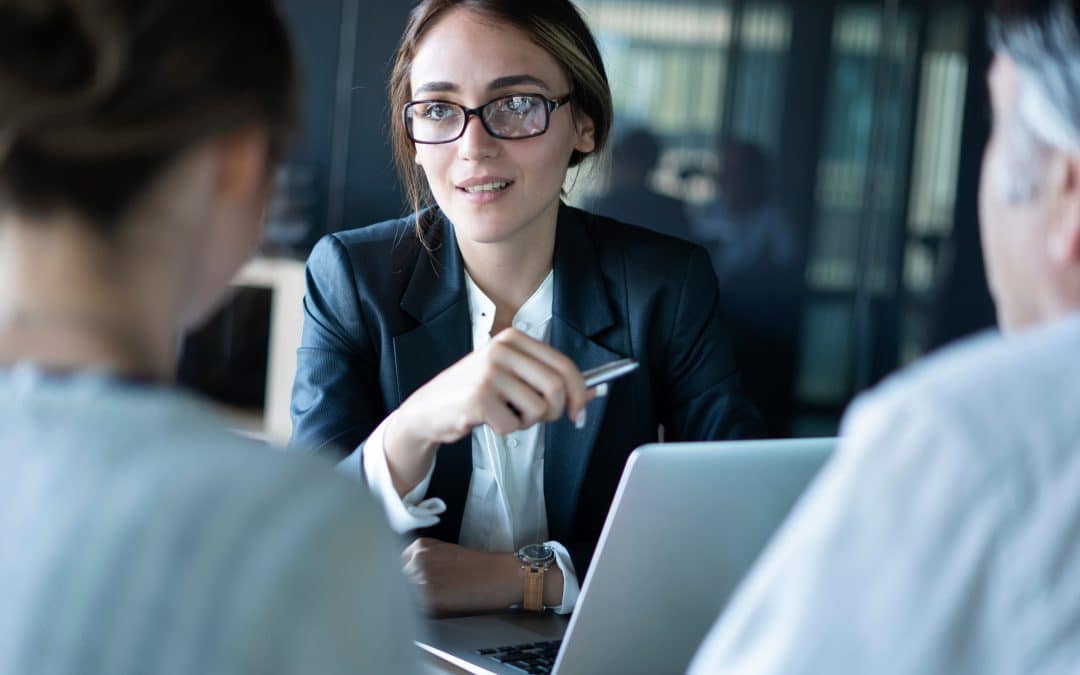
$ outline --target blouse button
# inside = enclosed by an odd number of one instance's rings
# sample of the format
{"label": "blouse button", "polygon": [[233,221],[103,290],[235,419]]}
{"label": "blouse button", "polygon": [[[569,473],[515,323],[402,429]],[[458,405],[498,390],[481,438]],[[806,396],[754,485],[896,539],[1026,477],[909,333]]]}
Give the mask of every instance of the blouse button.
{"label": "blouse button", "polygon": [[510,436],[507,442],[509,447],[511,448],[515,448],[517,447],[519,443],[516,437],[514,436]]}

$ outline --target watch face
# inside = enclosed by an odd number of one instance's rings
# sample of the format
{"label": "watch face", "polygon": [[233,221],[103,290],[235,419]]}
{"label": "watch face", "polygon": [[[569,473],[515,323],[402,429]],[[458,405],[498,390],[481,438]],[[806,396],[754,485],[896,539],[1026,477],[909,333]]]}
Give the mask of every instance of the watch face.
{"label": "watch face", "polygon": [[525,545],[521,550],[520,555],[524,558],[531,561],[542,562],[554,558],[554,550],[548,546],[540,544]]}

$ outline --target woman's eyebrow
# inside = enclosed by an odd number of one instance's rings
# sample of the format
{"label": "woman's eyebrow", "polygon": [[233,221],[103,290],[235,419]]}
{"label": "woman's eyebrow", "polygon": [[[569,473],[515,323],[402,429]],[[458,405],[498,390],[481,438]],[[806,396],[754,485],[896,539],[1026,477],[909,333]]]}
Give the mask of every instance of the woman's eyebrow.
{"label": "woman's eyebrow", "polygon": [[433,82],[429,82],[419,86],[413,91],[413,95],[416,96],[423,93],[440,92],[456,92],[460,91],[460,87],[454,83],[442,81],[435,81]]}
{"label": "woman's eyebrow", "polygon": [[528,84],[536,86],[548,91],[550,91],[550,87],[542,80],[534,76],[523,74],[497,78],[490,83],[487,88],[489,92],[508,88],[524,84]]}
{"label": "woman's eyebrow", "polygon": [[[545,81],[532,75],[520,74],[501,77],[490,82],[487,87],[488,92],[492,92],[526,84],[536,86],[547,91],[552,91]],[[461,92],[461,86],[448,81],[433,81],[422,84],[413,90],[413,97],[423,94],[451,92],[456,93]]]}

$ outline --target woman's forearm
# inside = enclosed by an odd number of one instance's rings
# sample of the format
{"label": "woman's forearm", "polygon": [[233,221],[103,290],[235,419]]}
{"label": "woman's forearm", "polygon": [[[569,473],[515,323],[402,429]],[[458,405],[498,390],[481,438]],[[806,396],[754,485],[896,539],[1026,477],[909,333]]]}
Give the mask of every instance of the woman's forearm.
{"label": "woman's forearm", "polygon": [[419,434],[407,408],[403,406],[391,414],[384,422],[383,439],[383,449],[393,485],[399,496],[403,497],[423,480],[431,466],[438,448],[438,444],[425,439]]}

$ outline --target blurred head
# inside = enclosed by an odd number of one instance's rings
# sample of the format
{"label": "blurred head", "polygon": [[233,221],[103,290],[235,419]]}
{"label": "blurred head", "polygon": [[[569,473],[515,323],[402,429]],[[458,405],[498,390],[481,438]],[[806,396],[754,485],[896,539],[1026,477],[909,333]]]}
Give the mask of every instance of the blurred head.
{"label": "blurred head", "polygon": [[661,150],[660,142],[652,132],[643,127],[636,127],[619,137],[612,147],[612,182],[618,185],[644,185],[650,172],[655,168],[660,158]]}
{"label": "blurred head", "polygon": [[[591,33],[573,5],[566,0],[423,0],[414,8],[399,47],[389,87],[395,161],[412,206],[417,213],[435,202],[464,235],[482,242],[505,239],[556,210],[566,171],[603,149],[612,121],[611,95],[599,51]],[[464,135],[451,143],[432,145],[411,142],[402,115],[407,102],[419,99],[448,101],[471,109],[511,94],[539,94],[550,100],[570,99],[550,113],[548,131],[532,138],[508,140],[488,135],[478,118],[469,116]],[[506,187],[479,196],[466,192],[469,182],[489,178]],[[417,219],[422,237],[428,224]]]}
{"label": "blurred head", "polygon": [[996,54],[989,76],[994,125],[984,155],[980,193],[980,225],[988,278],[1001,326],[1007,330],[1018,330],[1080,309],[1080,32],[1077,28],[1077,4],[1063,0],[1000,4],[990,31]]}
{"label": "blurred head", "polygon": [[752,142],[738,139],[728,139],[721,148],[721,163],[718,178],[718,188],[720,195],[732,210],[741,211],[755,209],[766,202],[769,190],[768,160],[763,149]]}
{"label": "blurred head", "polygon": [[294,119],[294,71],[288,36],[272,0],[0,0],[0,222],[45,231],[63,222],[116,256],[109,264],[135,256],[171,255],[188,257],[191,265],[182,312],[191,320],[211,306],[257,241],[270,164],[278,157]]}

